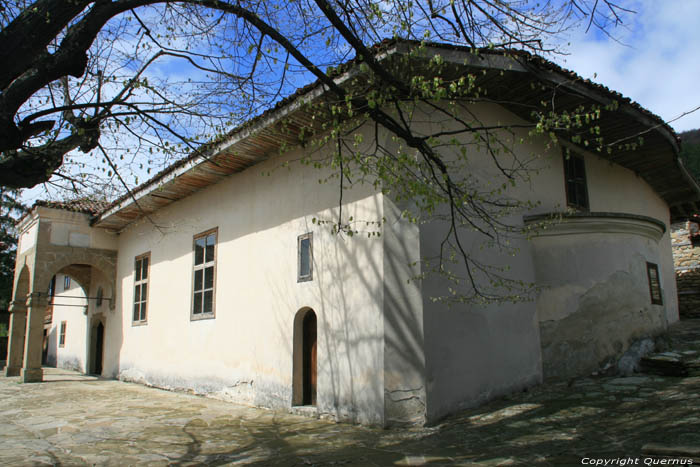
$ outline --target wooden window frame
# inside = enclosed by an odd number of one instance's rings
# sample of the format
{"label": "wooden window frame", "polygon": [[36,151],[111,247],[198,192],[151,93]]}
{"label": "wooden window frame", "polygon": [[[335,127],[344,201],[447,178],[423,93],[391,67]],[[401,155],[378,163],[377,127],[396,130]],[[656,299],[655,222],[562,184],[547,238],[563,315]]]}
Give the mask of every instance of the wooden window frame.
{"label": "wooden window frame", "polygon": [[[584,156],[573,152],[563,153],[564,184],[567,207],[588,212],[590,209],[590,201],[588,191],[585,158]],[[572,200],[569,192],[570,181],[575,184],[581,184],[583,187],[583,193],[585,197],[585,203],[581,204],[576,200]],[[583,168],[583,174],[570,174],[568,167],[569,161],[580,160]]]}
{"label": "wooden window frame", "polygon": [[[313,280],[313,232],[309,232],[298,236],[297,243],[297,282],[307,282]],[[309,273],[303,276],[301,271],[302,265],[302,248],[301,250],[302,241],[309,239]]]}
{"label": "wooden window frame", "polygon": [[[646,262],[647,270],[647,274],[649,286],[651,303],[655,305],[663,305],[663,297],[658,266],[656,263]],[[655,273],[656,279],[656,287],[658,292],[658,296],[656,296],[655,291],[654,282],[652,278],[652,269]]]}
{"label": "wooden window frame", "polygon": [[[134,257],[134,281],[132,289],[133,293],[132,302],[133,306],[140,305],[139,310],[139,319],[135,319],[134,310],[132,306],[132,325],[136,326],[147,324],[149,304],[150,280],[151,252],[147,252]],[[145,259],[148,260],[146,277],[141,276],[141,279],[137,280],[137,263],[141,262]],[[135,289],[138,285],[141,291],[144,284],[146,287],[146,296],[145,301],[141,295],[141,300],[136,301],[136,296]],[[142,270],[142,263],[139,263],[138,270]],[[142,311],[145,304],[145,312]]]}
{"label": "wooden window frame", "polygon": [[[216,287],[217,275],[218,237],[218,226],[200,233],[193,236],[192,249],[192,275],[191,279],[192,289],[191,287],[190,320],[193,321],[211,319],[216,318]],[[212,294],[212,305],[211,312],[205,313],[203,312],[195,313],[195,294],[199,291],[195,289],[196,271],[202,270],[202,289],[200,289],[202,296],[202,308],[204,305],[204,293],[211,290]],[[214,236],[214,256],[212,261],[206,262],[206,239],[205,242],[205,248],[203,262],[200,264],[196,264],[196,241],[201,238],[205,238],[213,234]],[[206,269],[213,266],[213,280],[211,289],[205,288]]]}
{"label": "wooden window frame", "polygon": [[59,333],[59,347],[61,348],[65,348],[66,332],[67,324],[67,320],[66,322],[65,320],[60,322]]}

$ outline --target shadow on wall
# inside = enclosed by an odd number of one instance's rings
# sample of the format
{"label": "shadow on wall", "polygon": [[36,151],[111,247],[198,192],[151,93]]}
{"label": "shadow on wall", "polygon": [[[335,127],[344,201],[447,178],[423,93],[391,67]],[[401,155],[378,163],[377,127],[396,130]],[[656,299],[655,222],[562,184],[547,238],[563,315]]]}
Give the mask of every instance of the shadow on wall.
{"label": "shadow on wall", "polygon": [[[297,282],[296,271],[285,281],[266,281],[266,287],[276,303],[281,304],[281,308],[271,311],[277,323],[277,339],[284,353],[280,361],[287,360],[290,372],[284,404],[302,405],[304,395],[291,389],[301,376],[296,370],[301,366],[292,364],[299,351],[293,347],[302,345],[294,334],[294,323],[298,310],[313,309],[317,318],[317,406],[319,414],[327,414],[338,420],[371,424],[382,424],[384,387],[383,368],[383,274],[381,260],[381,237],[363,238],[331,234],[329,226],[321,227],[304,220],[314,211],[302,215],[298,234],[314,231],[313,280],[308,282]],[[382,196],[372,196],[370,206],[365,206],[368,212],[381,213]],[[331,216],[338,216],[334,208]],[[296,256],[296,245],[291,253]]]}
{"label": "shadow on wall", "polygon": [[[189,387],[213,392],[226,390],[252,393],[254,405],[290,408],[292,400],[294,315],[303,307],[312,308],[317,315],[318,363],[318,410],[340,419],[380,424],[384,408],[384,326],[382,313],[383,301],[387,300],[383,286],[382,237],[332,235],[329,226],[320,227],[310,221],[321,212],[337,217],[338,186],[318,185],[319,171],[313,170],[301,175],[280,169],[261,182],[259,174],[265,168],[257,166],[155,215],[156,222],[178,222],[166,252],[150,237],[148,224],[134,227],[134,234],[146,239],[139,248],[151,251],[151,266],[167,272],[168,264],[177,261],[187,263],[192,254],[192,236],[218,224],[216,326],[196,323],[190,326],[209,331],[207,361],[188,376],[185,364],[176,369],[181,374],[167,374],[168,361],[159,366],[155,359],[121,363],[135,366],[119,370],[142,374],[144,382],[163,387]],[[346,191],[343,196],[344,217],[356,214],[354,218],[375,222],[381,220],[382,196],[376,196],[372,186]],[[422,322],[415,322],[415,316],[408,316],[389,345],[418,372],[422,372],[422,357],[415,352],[422,341]],[[257,252],[255,263],[223,275],[224,263],[235,264],[236,258],[224,256],[226,244],[249,236],[253,245],[261,238],[270,239],[274,245]],[[297,235],[313,231],[314,235],[314,280],[298,284],[296,274]],[[211,204],[215,198],[216,212],[226,212],[229,223],[215,216],[204,222],[193,214],[191,219],[177,216],[176,208],[188,213],[205,202]],[[183,298],[167,311],[169,316],[190,317],[191,285],[186,289],[171,292]],[[235,324],[236,313],[260,314],[261,320],[245,319],[246,325],[221,330],[225,322]],[[129,312],[130,290],[121,290],[116,316]],[[210,362],[214,369],[219,362],[222,371],[211,375],[211,381],[197,381]],[[294,268],[283,281],[273,273],[293,258]],[[288,196],[279,196],[280,191],[264,189],[261,183],[290,189]],[[237,301],[275,309],[242,310]],[[118,279],[119,288],[128,282],[128,268],[123,268]],[[147,332],[153,336],[163,332],[153,319]],[[278,353],[268,360],[257,356],[271,347]],[[236,348],[248,347],[236,362]],[[106,340],[115,337],[108,321]],[[276,376],[277,368],[288,369],[288,375]],[[411,246],[403,244],[404,254],[408,255]],[[120,327],[130,320],[126,316],[116,327]],[[149,303],[155,316],[156,300]],[[209,348],[216,346],[217,361]],[[153,287],[149,297],[158,299]],[[116,356],[125,344],[120,340]],[[190,338],[200,331],[191,328]],[[312,197],[307,187],[314,187]],[[398,314],[393,320],[403,321]]]}

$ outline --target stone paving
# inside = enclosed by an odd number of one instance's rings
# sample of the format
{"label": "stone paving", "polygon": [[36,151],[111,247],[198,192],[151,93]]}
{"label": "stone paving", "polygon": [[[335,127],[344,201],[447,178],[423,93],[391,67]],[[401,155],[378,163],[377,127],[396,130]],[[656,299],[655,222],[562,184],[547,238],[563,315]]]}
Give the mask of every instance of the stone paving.
{"label": "stone paving", "polygon": [[236,464],[280,466],[335,465],[361,466],[410,465],[588,465],[599,459],[618,459],[617,465],[685,465],[700,463],[700,370],[691,368],[693,361],[700,363],[700,320],[688,320],[673,328],[668,337],[657,341],[664,351],[673,351],[691,363],[689,376],[675,377],[636,374],[630,377],[600,376],[581,378],[564,383],[544,385],[458,414],[433,427],[386,430],[335,423],[246,407],[186,394],[163,391],[134,384],[88,377],[64,370],[48,370],[47,383],[22,385],[17,378],[0,377],[0,465],[217,465]]}

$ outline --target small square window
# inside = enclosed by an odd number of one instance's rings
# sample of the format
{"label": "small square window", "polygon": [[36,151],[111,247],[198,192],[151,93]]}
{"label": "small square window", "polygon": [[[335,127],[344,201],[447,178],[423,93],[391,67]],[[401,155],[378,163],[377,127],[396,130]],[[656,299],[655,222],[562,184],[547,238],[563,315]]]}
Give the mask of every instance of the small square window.
{"label": "small square window", "polygon": [[313,236],[311,232],[298,236],[298,282],[309,281],[313,280]]}
{"label": "small square window", "polygon": [[651,303],[657,305],[663,305],[662,294],[660,283],[660,278],[658,269],[658,265],[653,263],[647,262],[647,269],[649,285],[651,299]]}

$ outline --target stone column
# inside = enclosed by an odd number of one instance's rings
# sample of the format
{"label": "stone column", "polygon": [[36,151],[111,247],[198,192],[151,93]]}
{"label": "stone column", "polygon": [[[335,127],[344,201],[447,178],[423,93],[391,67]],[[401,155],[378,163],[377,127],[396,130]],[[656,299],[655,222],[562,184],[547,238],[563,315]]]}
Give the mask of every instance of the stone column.
{"label": "stone column", "polygon": [[20,370],[22,366],[26,326],[26,306],[23,302],[12,301],[9,308],[11,314],[9,328],[10,333],[9,338],[7,364],[5,370],[5,375],[9,377],[20,375]]}
{"label": "stone column", "polygon": [[27,305],[28,312],[26,329],[27,329],[24,353],[24,361],[20,375],[25,383],[34,382],[40,382],[43,380],[42,359],[42,349],[44,325],[45,315],[48,303],[47,298],[40,293],[34,292],[30,296]]}

